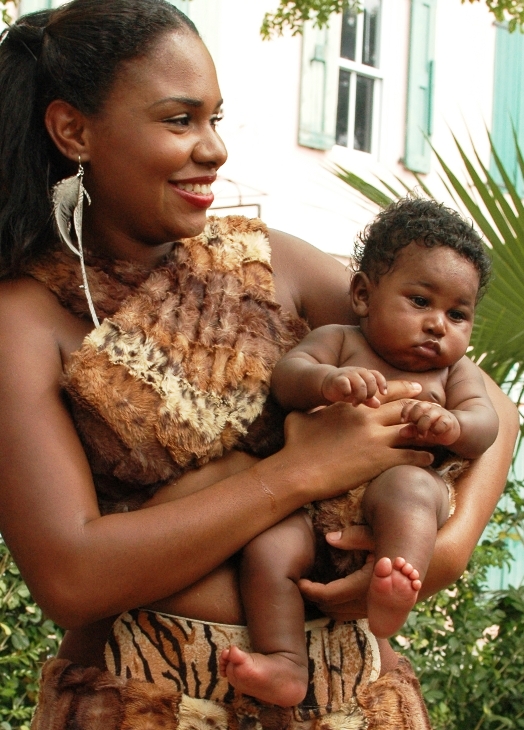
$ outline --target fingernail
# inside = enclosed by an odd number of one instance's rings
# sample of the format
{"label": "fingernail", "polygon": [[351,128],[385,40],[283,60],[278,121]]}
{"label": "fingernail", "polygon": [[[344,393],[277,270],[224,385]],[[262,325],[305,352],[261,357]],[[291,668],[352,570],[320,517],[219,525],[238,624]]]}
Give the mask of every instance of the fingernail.
{"label": "fingernail", "polygon": [[343,532],[339,531],[337,532],[327,533],[326,536],[328,538],[332,541],[337,541],[341,539],[342,537],[342,533]]}

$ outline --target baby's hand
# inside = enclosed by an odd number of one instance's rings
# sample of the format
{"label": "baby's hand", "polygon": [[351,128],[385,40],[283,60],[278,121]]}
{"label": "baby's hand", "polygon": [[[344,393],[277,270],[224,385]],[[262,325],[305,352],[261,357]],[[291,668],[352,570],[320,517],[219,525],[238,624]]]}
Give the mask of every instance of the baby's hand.
{"label": "baby's hand", "polygon": [[345,401],[356,406],[362,403],[373,408],[379,408],[380,402],[376,395],[377,391],[384,396],[387,392],[387,383],[383,375],[377,371],[359,367],[342,367],[329,372],[323,380],[321,391],[324,398],[331,402]]}
{"label": "baby's hand", "polygon": [[455,415],[441,406],[435,403],[419,401],[407,401],[403,408],[401,415],[401,421],[410,424],[400,431],[401,436],[409,438],[416,438],[434,444],[449,446],[459,439],[461,431],[459,422]]}

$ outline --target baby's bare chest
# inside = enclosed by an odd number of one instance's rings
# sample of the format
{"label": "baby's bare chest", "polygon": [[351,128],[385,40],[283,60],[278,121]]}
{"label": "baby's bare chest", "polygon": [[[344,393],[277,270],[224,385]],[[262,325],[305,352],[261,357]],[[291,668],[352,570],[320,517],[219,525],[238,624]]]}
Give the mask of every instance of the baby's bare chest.
{"label": "baby's bare chest", "polygon": [[419,383],[422,387],[422,391],[416,399],[436,403],[442,406],[446,406],[446,394],[445,390],[449,369],[430,370],[423,372],[417,372],[400,370],[390,365],[369,349],[349,356],[341,363],[339,367],[364,367],[368,369],[377,370],[385,376],[387,380],[406,380]]}

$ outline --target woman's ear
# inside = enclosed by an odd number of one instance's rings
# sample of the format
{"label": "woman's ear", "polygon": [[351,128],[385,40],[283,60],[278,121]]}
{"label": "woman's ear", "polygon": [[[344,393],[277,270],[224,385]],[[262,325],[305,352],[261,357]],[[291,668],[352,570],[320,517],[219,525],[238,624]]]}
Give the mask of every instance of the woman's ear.
{"label": "woman's ear", "polygon": [[89,157],[86,129],[86,117],[72,105],[62,100],[54,100],[48,105],[45,116],[45,125],[50,136],[56,146],[63,156],[76,162],[81,158],[83,162],[88,161]]}
{"label": "woman's ear", "polygon": [[368,317],[369,304],[369,300],[371,285],[370,278],[363,272],[359,271],[354,274],[351,282],[350,291],[350,297],[353,310],[358,317],[363,318]]}

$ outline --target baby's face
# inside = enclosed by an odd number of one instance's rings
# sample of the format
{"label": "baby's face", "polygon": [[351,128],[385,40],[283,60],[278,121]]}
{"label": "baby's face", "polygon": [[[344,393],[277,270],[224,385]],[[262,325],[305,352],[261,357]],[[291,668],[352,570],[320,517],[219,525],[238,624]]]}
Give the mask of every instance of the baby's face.
{"label": "baby's face", "polygon": [[400,251],[392,269],[375,283],[371,284],[368,303],[368,315],[361,322],[362,329],[370,345],[386,362],[401,370],[420,372],[448,367],[458,361],[465,353],[470,340],[480,276],[472,263],[444,245],[431,248],[412,243]]}

